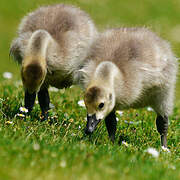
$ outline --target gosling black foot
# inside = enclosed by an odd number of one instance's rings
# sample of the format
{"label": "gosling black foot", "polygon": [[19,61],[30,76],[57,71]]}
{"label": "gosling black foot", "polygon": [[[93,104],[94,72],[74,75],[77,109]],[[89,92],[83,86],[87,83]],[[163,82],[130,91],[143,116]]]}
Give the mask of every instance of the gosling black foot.
{"label": "gosling black foot", "polygon": [[114,143],[115,139],[116,128],[117,124],[115,112],[111,112],[105,119],[105,122],[106,126],[109,136],[110,140]]}
{"label": "gosling black foot", "polygon": [[38,93],[38,99],[40,106],[42,112],[41,121],[44,121],[48,119],[48,114],[50,99],[49,95],[48,90],[47,88],[45,88],[41,89]]}
{"label": "gosling black foot", "polygon": [[48,114],[49,116],[48,112],[49,111],[45,112],[42,112],[41,116],[40,117],[41,122],[48,120]]}
{"label": "gosling black foot", "polygon": [[168,124],[168,116],[161,117],[163,116],[158,115],[156,121],[156,123],[157,129],[161,137],[161,146],[167,147],[167,138]]}

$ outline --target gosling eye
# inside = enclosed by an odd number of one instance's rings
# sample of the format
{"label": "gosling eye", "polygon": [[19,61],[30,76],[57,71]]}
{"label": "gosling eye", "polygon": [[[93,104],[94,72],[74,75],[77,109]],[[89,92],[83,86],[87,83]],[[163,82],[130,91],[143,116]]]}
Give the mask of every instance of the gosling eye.
{"label": "gosling eye", "polygon": [[102,109],[104,107],[104,103],[100,103],[98,106],[99,109]]}

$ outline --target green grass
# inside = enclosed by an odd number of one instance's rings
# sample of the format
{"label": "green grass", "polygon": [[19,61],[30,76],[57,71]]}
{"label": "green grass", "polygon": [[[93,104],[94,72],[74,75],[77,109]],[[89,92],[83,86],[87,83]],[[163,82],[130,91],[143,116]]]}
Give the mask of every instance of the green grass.
{"label": "green grass", "polygon": [[[15,37],[18,24],[21,18],[30,11],[38,7],[43,4],[50,4],[60,2],[65,2],[79,6],[88,12],[94,20],[100,30],[107,27],[130,26],[148,26],[162,37],[170,41],[173,49],[177,56],[180,56],[180,17],[180,2],[168,0],[121,1],[113,0],[79,0],[75,1],[43,0],[14,0],[8,1],[2,0],[0,3],[0,179],[4,180],[9,179],[17,180],[22,179],[82,179],[123,179],[127,180],[138,179],[162,179],[164,180],[169,179],[173,180],[180,179],[180,98],[180,82],[178,77],[174,112],[170,118],[170,126],[168,136],[168,146],[171,153],[161,152],[160,145],[159,135],[156,130],[155,121],[156,116],[154,112],[150,112],[145,109],[125,111],[121,117],[119,116],[116,141],[114,145],[108,140],[108,135],[103,121],[91,137],[86,137],[83,131],[85,124],[86,110],[78,105],[78,101],[83,98],[83,91],[76,87],[60,90],[57,92],[50,92],[51,100],[55,107],[50,113],[54,123],[50,125],[46,122],[39,122],[40,106],[36,104],[31,115],[24,118],[20,118],[15,115],[19,112],[19,107],[23,106],[23,88],[18,82],[20,79],[19,72],[19,68],[8,56],[9,47],[11,40]],[[148,147],[155,147],[160,153],[159,157],[155,158],[145,152]],[[9,80],[3,78],[2,73],[6,71],[13,72],[13,78]],[[130,145],[127,147],[119,143],[119,139],[123,139]],[[130,124],[124,123],[132,121],[138,123]]]}

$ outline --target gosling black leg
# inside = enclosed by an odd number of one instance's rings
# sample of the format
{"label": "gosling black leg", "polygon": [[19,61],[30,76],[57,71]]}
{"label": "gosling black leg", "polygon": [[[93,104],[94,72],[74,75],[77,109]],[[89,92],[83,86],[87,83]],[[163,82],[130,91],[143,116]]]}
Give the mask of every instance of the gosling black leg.
{"label": "gosling black leg", "polygon": [[107,128],[110,140],[113,142],[115,141],[116,126],[117,124],[115,112],[111,112],[105,119],[106,128]]}
{"label": "gosling black leg", "polygon": [[25,108],[28,109],[29,114],[32,110],[34,105],[34,104],[36,96],[36,93],[32,93],[31,95],[28,91],[25,91],[25,99],[24,97]]}
{"label": "gosling black leg", "polygon": [[156,120],[156,124],[157,128],[158,131],[161,136],[161,146],[167,147],[167,138],[168,124],[168,116],[161,117],[163,116],[158,115]]}
{"label": "gosling black leg", "polygon": [[49,95],[48,90],[47,88],[45,88],[41,89],[38,93],[38,99],[42,113],[42,121],[47,120],[48,118],[48,114],[50,99]]}

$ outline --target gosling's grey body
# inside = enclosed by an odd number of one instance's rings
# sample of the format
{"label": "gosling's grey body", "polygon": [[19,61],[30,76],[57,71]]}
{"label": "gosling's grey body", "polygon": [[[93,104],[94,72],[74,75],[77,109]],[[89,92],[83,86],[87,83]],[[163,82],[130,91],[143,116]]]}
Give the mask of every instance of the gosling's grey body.
{"label": "gosling's grey body", "polygon": [[[48,7],[41,7],[28,15],[22,19],[21,23],[18,30],[18,37],[12,42],[11,47],[11,53],[20,64],[22,63],[23,59],[27,53],[34,53],[34,50],[41,51],[43,44],[43,38],[41,34],[47,34],[52,38],[52,42],[48,44],[47,51],[45,52],[47,65],[48,73],[46,80],[50,84],[59,88],[64,87],[65,82],[69,82],[70,86],[72,82],[72,77],[68,75],[77,70],[82,63],[88,52],[89,48],[96,36],[97,32],[95,27],[92,21],[87,14],[79,9],[69,5],[58,4],[60,5],[46,6]],[[32,47],[31,52],[27,52],[27,47],[28,45]],[[32,40],[31,36],[36,33],[36,34]],[[67,75],[68,79],[66,79]]]}
{"label": "gosling's grey body", "polygon": [[[50,6],[42,7],[30,13],[22,19],[18,31],[18,37],[14,39],[11,45],[10,54],[22,65],[21,72],[22,79],[26,94],[25,95],[25,105],[31,112],[35,98],[35,94],[38,93],[39,102],[42,110],[47,111],[49,108],[49,97],[47,89],[49,85],[59,88],[63,88],[71,85],[74,83],[73,79],[75,70],[79,69],[88,53],[90,47],[97,35],[97,31],[92,21],[88,15],[80,9],[69,5],[59,4]],[[44,103],[46,107],[43,108]]]}
{"label": "gosling's grey body", "polygon": [[[162,118],[168,117],[172,112],[175,86],[177,69],[177,60],[172,52],[169,44],[150,31],[144,28],[121,28],[117,29],[110,29],[101,34],[95,43],[93,44],[87,65],[80,71],[84,73],[84,78],[83,83],[86,89],[85,98],[89,99],[89,93],[92,97],[93,87],[97,87],[113,94],[114,98],[114,102],[112,104],[113,109],[107,110],[109,112],[95,112],[101,117],[105,117],[113,110],[120,110],[130,108],[140,108],[148,106],[152,107],[160,118],[158,121],[166,121]],[[91,114],[95,113],[91,110]],[[162,134],[161,130],[157,130]],[[162,145],[166,146],[166,141],[165,143]],[[166,134],[167,130],[163,133]],[[163,127],[158,129],[163,129]]]}

